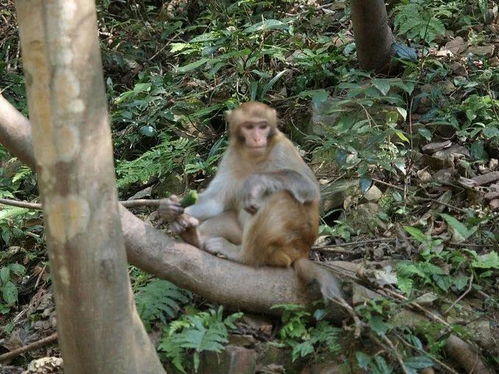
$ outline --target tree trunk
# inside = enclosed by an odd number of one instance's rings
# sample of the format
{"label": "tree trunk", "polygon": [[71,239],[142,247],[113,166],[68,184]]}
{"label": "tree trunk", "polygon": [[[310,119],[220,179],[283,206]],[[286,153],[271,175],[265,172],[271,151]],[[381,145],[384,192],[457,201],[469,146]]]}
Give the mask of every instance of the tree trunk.
{"label": "tree trunk", "polygon": [[[136,312],[129,282],[124,244],[120,223],[114,174],[111,136],[109,128],[96,23],[95,3],[91,0],[17,0],[16,5],[19,23],[30,114],[33,119],[33,147],[43,208],[58,320],[57,328],[66,373],[165,373]],[[21,130],[12,143],[21,144],[25,138]],[[22,158],[28,159],[27,148],[23,146]],[[2,120],[20,120],[5,115]]]}
{"label": "tree trunk", "polygon": [[351,15],[358,58],[361,69],[370,70],[380,73],[384,73],[388,71],[391,65],[392,55],[391,47],[394,41],[394,37],[388,24],[388,18],[385,5],[383,0],[351,0]]}

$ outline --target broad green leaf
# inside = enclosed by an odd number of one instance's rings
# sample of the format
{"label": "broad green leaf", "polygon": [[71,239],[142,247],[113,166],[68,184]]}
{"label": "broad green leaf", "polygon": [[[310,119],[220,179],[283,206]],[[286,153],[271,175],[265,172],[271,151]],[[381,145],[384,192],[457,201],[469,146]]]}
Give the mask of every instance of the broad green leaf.
{"label": "broad green leaf", "polygon": [[23,265],[16,263],[12,263],[14,264],[10,264],[9,267],[12,272],[18,276],[22,276],[25,274],[26,270],[26,269]]}
{"label": "broad green leaf", "polygon": [[195,69],[203,65],[209,61],[214,59],[207,58],[203,58],[199,60],[184,66],[178,68],[177,71],[180,73],[185,73]]}
{"label": "broad green leaf", "polygon": [[433,366],[433,362],[430,357],[426,356],[416,356],[405,359],[404,362],[405,366],[409,368],[416,369],[422,369],[426,368],[431,367]]}
{"label": "broad green leaf", "polygon": [[364,369],[368,369],[370,363],[372,358],[368,355],[362,352],[359,351],[355,353],[356,358],[360,368]]}
{"label": "broad green leaf", "polygon": [[171,43],[170,46],[171,44],[170,52],[174,53],[177,52],[178,52],[190,47],[190,44],[186,43]]}
{"label": "broad green leaf", "polygon": [[432,139],[432,135],[431,131],[426,128],[419,128],[417,132],[427,140],[430,141]]}
{"label": "broad green leaf", "polygon": [[409,139],[405,136],[403,132],[399,130],[395,130],[395,134],[403,141],[409,143]]}
{"label": "broad green leaf", "polygon": [[0,221],[21,216],[29,212],[29,209],[16,207],[10,208],[12,207],[4,207],[0,212]]}
{"label": "broad green leaf", "polygon": [[429,239],[426,234],[425,234],[420,230],[416,228],[409,226],[404,226],[404,230],[408,232],[412,237],[421,243],[424,243],[428,241]]}
{"label": "broad green leaf", "polygon": [[407,110],[401,107],[396,107],[396,109],[405,121],[407,118]]}
{"label": "broad green leaf", "polygon": [[213,32],[208,32],[197,36],[190,40],[190,43],[194,43],[210,41],[216,40],[220,38],[220,34],[218,32],[212,31]]}
{"label": "broad green leaf", "polygon": [[10,305],[15,304],[18,300],[18,291],[16,287],[13,283],[9,281],[4,285],[2,287],[2,293],[3,299],[6,303]]}
{"label": "broad green leaf", "polygon": [[6,284],[10,279],[10,268],[6,267],[4,267],[0,269],[0,280],[2,284]]}
{"label": "broad green leaf", "polygon": [[405,160],[401,159],[403,160],[395,160],[394,163],[395,167],[401,171],[405,176],[406,172],[406,167]]}
{"label": "broad green leaf", "polygon": [[285,23],[281,21],[274,19],[270,19],[260,22],[256,23],[251,26],[247,27],[244,31],[246,33],[252,33],[260,31],[275,29],[287,29],[288,25]]}
{"label": "broad green leaf", "polygon": [[497,252],[495,251],[490,251],[492,252],[479,256],[475,257],[475,258],[472,262],[472,267],[476,268],[489,269],[499,269],[499,257]]}
{"label": "broad green leaf", "polygon": [[406,294],[410,294],[414,288],[414,282],[412,279],[405,277],[397,275],[397,286],[402,292]]}
{"label": "broad green leaf", "polygon": [[387,331],[390,329],[390,325],[383,321],[382,317],[378,316],[373,316],[369,321],[369,325],[373,330],[375,332],[379,335],[382,336],[386,335]]}
{"label": "broad green leaf", "polygon": [[499,125],[496,124],[496,126],[492,125],[490,125],[482,129],[482,132],[486,138],[488,138],[499,137]]}
{"label": "broad green leaf", "polygon": [[473,227],[470,231],[465,225],[460,222],[454,217],[447,214],[440,214],[451,228],[453,229],[453,239],[458,242],[463,241],[469,238],[477,229],[477,227]]}
{"label": "broad green leaf", "polygon": [[359,183],[360,188],[362,192],[362,193],[366,193],[371,187],[373,183],[373,181],[371,177],[369,176],[364,176],[360,178]]}
{"label": "broad green leaf", "polygon": [[372,82],[375,87],[384,95],[387,95],[390,89],[390,80],[388,79],[373,79]]}

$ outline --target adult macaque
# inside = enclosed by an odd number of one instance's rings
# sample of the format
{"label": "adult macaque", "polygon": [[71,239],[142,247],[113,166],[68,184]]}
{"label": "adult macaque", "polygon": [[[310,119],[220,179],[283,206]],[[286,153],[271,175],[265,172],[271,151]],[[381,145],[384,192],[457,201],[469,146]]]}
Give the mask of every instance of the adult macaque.
{"label": "adult macaque", "polygon": [[277,128],[277,116],[275,110],[264,104],[256,102],[246,102],[228,113],[230,144],[219,165],[217,174],[205,191],[200,194],[196,204],[183,209],[175,197],[164,199],[160,205],[160,214],[170,222],[172,231],[181,235],[184,240],[209,252],[222,254],[231,260],[254,266],[268,265],[286,267],[293,266],[301,278],[308,282],[317,281],[325,298],[330,299],[343,297],[337,279],[325,268],[308,260],[309,252],[318,234],[320,193],[317,181],[311,169],[306,165],[293,145]]}

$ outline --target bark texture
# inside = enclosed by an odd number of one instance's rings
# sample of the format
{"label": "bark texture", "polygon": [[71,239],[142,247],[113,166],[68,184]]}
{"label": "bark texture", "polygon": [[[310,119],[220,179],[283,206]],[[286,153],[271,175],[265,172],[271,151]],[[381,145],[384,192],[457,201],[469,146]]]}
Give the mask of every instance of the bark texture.
{"label": "bark texture", "polygon": [[[136,311],[127,271],[127,263],[118,210],[116,187],[114,176],[111,134],[109,129],[100,53],[97,34],[95,2],[91,0],[17,0],[16,5],[20,30],[29,108],[33,121],[33,150],[43,208],[54,287],[58,321],[57,329],[64,362],[64,371],[69,373],[165,373]],[[26,161],[32,160],[28,145],[28,122],[9,111],[4,112],[1,118],[15,135],[4,143],[19,149],[20,158]],[[15,121],[19,121],[19,132],[12,126]]]}
{"label": "bark texture", "polygon": [[383,73],[387,71],[390,65],[392,57],[391,48],[394,41],[394,37],[388,24],[388,18],[385,5],[384,0],[351,0],[351,16],[353,27],[358,59],[361,68],[365,70],[371,70],[379,73]]}

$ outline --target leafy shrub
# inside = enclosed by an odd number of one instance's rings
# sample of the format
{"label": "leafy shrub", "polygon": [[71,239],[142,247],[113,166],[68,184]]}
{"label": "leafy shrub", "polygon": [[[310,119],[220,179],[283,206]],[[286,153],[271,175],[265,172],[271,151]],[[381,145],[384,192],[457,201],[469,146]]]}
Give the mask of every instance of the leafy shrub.
{"label": "leafy shrub", "polygon": [[429,44],[438,36],[445,34],[445,25],[436,17],[434,8],[429,8],[424,0],[418,0],[398,6],[396,9],[396,15],[394,21],[396,29],[399,35],[404,35],[409,39],[413,39],[417,41],[424,41]]}
{"label": "leafy shrub", "polygon": [[218,310],[210,310],[206,312],[201,312],[191,315],[184,315],[178,320],[171,322],[165,329],[158,348],[160,352],[164,352],[167,359],[171,360],[172,364],[179,370],[184,373],[186,372],[184,365],[186,365],[186,355],[188,351],[193,352],[193,368],[197,372],[200,361],[200,353],[204,351],[221,352],[228,341],[228,329],[235,329],[234,322],[242,316],[242,313],[236,313],[223,318],[223,308],[219,306]]}
{"label": "leafy shrub", "polygon": [[[365,83],[356,83],[352,82],[340,84],[338,88],[344,91],[343,99],[326,101],[327,97],[323,97],[316,102],[320,115],[324,117],[322,129],[324,133],[324,138],[312,137],[319,145],[315,150],[319,157],[327,159],[334,158],[339,166],[346,170],[354,169],[359,176],[368,176],[370,169],[375,168],[381,168],[391,172],[398,170],[405,174],[405,148],[398,146],[410,142],[404,132],[398,128],[398,122],[406,119],[407,114],[404,94],[411,94],[414,88],[414,82],[397,79],[372,79]],[[354,72],[349,78],[357,77],[364,74]]]}
{"label": "leafy shrub", "polygon": [[[340,352],[341,348],[339,342],[339,338],[342,333],[342,329],[331,326],[327,321],[318,321],[314,324],[310,317],[310,313],[303,310],[303,306],[288,304],[275,305],[274,308],[283,308],[282,320],[283,324],[279,333],[282,344],[292,347],[292,360],[294,361],[299,358],[302,358],[317,352],[325,352],[331,354],[336,354]],[[321,309],[314,315],[319,318],[321,316]]]}
{"label": "leafy shrub", "polygon": [[16,263],[12,263],[0,268],[0,287],[2,299],[2,303],[0,303],[0,313],[4,314],[10,311],[11,306],[18,302],[18,290],[15,281],[23,277],[26,272],[25,266]]}

